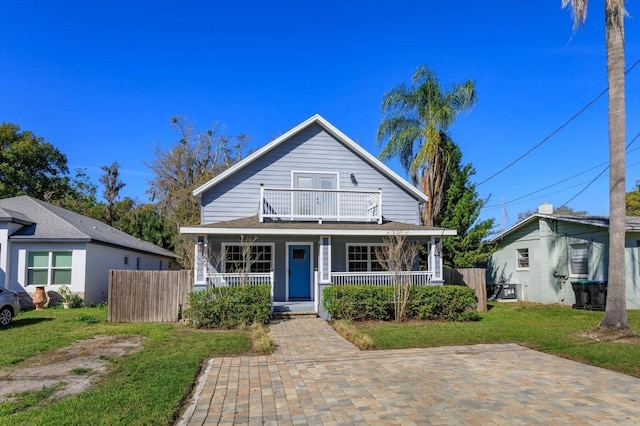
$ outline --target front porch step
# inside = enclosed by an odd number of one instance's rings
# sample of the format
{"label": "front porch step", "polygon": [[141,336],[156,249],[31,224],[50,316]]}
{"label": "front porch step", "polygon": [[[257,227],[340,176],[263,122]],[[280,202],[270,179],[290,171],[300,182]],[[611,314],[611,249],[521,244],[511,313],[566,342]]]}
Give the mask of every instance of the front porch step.
{"label": "front porch step", "polygon": [[278,312],[273,312],[271,316],[274,320],[281,319],[307,318],[315,318],[318,316],[316,312],[310,311],[282,311]]}

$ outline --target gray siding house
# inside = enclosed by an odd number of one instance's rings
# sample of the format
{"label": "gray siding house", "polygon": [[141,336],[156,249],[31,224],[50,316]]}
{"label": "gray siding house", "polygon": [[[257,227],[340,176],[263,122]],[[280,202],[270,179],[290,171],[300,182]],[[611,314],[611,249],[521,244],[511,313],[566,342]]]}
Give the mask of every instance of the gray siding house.
{"label": "gray siding house", "polygon": [[193,236],[195,251],[195,286],[224,285],[233,282],[241,273],[261,282],[271,279],[274,301],[281,302],[299,300],[314,301],[317,312],[320,287],[332,283],[383,283],[389,277],[377,261],[375,250],[388,235],[399,233],[430,246],[428,271],[414,272],[424,284],[442,284],[442,261],[438,250],[441,237],[456,234],[453,230],[423,227],[420,222],[420,205],[427,200],[426,196],[357,144],[319,115],[314,115],[266,145],[193,192],[201,203],[201,224],[181,228],[181,233]]}
{"label": "gray siding house", "polygon": [[[595,216],[587,216],[581,217],[554,215],[552,206],[544,203],[536,213],[495,237],[489,242],[497,244],[498,250],[490,256],[487,269],[488,277],[487,282],[516,284],[516,292],[518,300],[542,303],[557,303],[565,305],[576,304],[575,295],[570,282],[582,280],[606,281],[608,276],[608,233],[609,221],[607,217]],[[626,284],[626,303],[628,309],[640,309],[640,217],[627,217],[625,252]]]}

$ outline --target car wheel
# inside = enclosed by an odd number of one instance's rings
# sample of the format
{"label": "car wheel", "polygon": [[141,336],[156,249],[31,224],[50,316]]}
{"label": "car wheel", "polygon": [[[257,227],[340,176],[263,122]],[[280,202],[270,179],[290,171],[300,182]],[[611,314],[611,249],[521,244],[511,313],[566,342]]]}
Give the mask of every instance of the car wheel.
{"label": "car wheel", "polygon": [[13,315],[13,313],[11,309],[7,307],[3,307],[0,311],[0,326],[7,326],[11,322]]}

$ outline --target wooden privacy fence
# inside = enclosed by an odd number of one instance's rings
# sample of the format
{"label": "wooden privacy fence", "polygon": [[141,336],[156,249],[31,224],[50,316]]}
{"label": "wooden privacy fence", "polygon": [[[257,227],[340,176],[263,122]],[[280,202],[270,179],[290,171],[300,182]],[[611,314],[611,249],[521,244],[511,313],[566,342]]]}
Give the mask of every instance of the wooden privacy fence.
{"label": "wooden privacy fence", "polygon": [[189,294],[193,288],[193,271],[188,270],[172,271],[143,271],[111,270],[109,277],[108,322],[177,322],[186,308]]}
{"label": "wooden privacy fence", "polygon": [[450,284],[465,285],[473,289],[474,289],[478,301],[477,312],[487,312],[486,279],[486,269],[482,268],[467,268],[449,269],[445,268],[443,276],[445,283]]}

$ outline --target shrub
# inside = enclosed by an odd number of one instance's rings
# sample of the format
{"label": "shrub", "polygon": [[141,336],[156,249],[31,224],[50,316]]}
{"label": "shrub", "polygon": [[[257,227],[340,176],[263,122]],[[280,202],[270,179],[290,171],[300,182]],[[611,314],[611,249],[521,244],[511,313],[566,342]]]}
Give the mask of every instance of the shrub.
{"label": "shrub", "polygon": [[232,328],[255,323],[265,324],[269,321],[271,309],[270,285],[246,285],[230,287],[212,287],[205,290],[189,293],[189,308],[184,312],[190,324],[198,328]]}
{"label": "shrub", "polygon": [[[334,320],[390,320],[394,318],[393,295],[393,286],[345,285],[343,286],[328,286],[323,293],[323,306]],[[446,286],[416,286],[412,287],[407,307],[406,319],[437,320],[462,321],[471,321],[480,319],[476,310],[477,302],[474,291],[470,287],[444,285]]]}
{"label": "shrub", "polygon": [[411,297],[407,309],[408,310],[407,317],[425,320],[473,321],[480,319],[476,309],[477,303],[475,293],[472,289],[466,286],[448,285],[434,287],[413,287]]}
{"label": "shrub", "polygon": [[323,306],[334,319],[359,320],[388,320],[393,319],[394,315],[393,296],[393,287],[389,286],[345,285],[338,286],[334,285],[326,288],[323,293]]}

